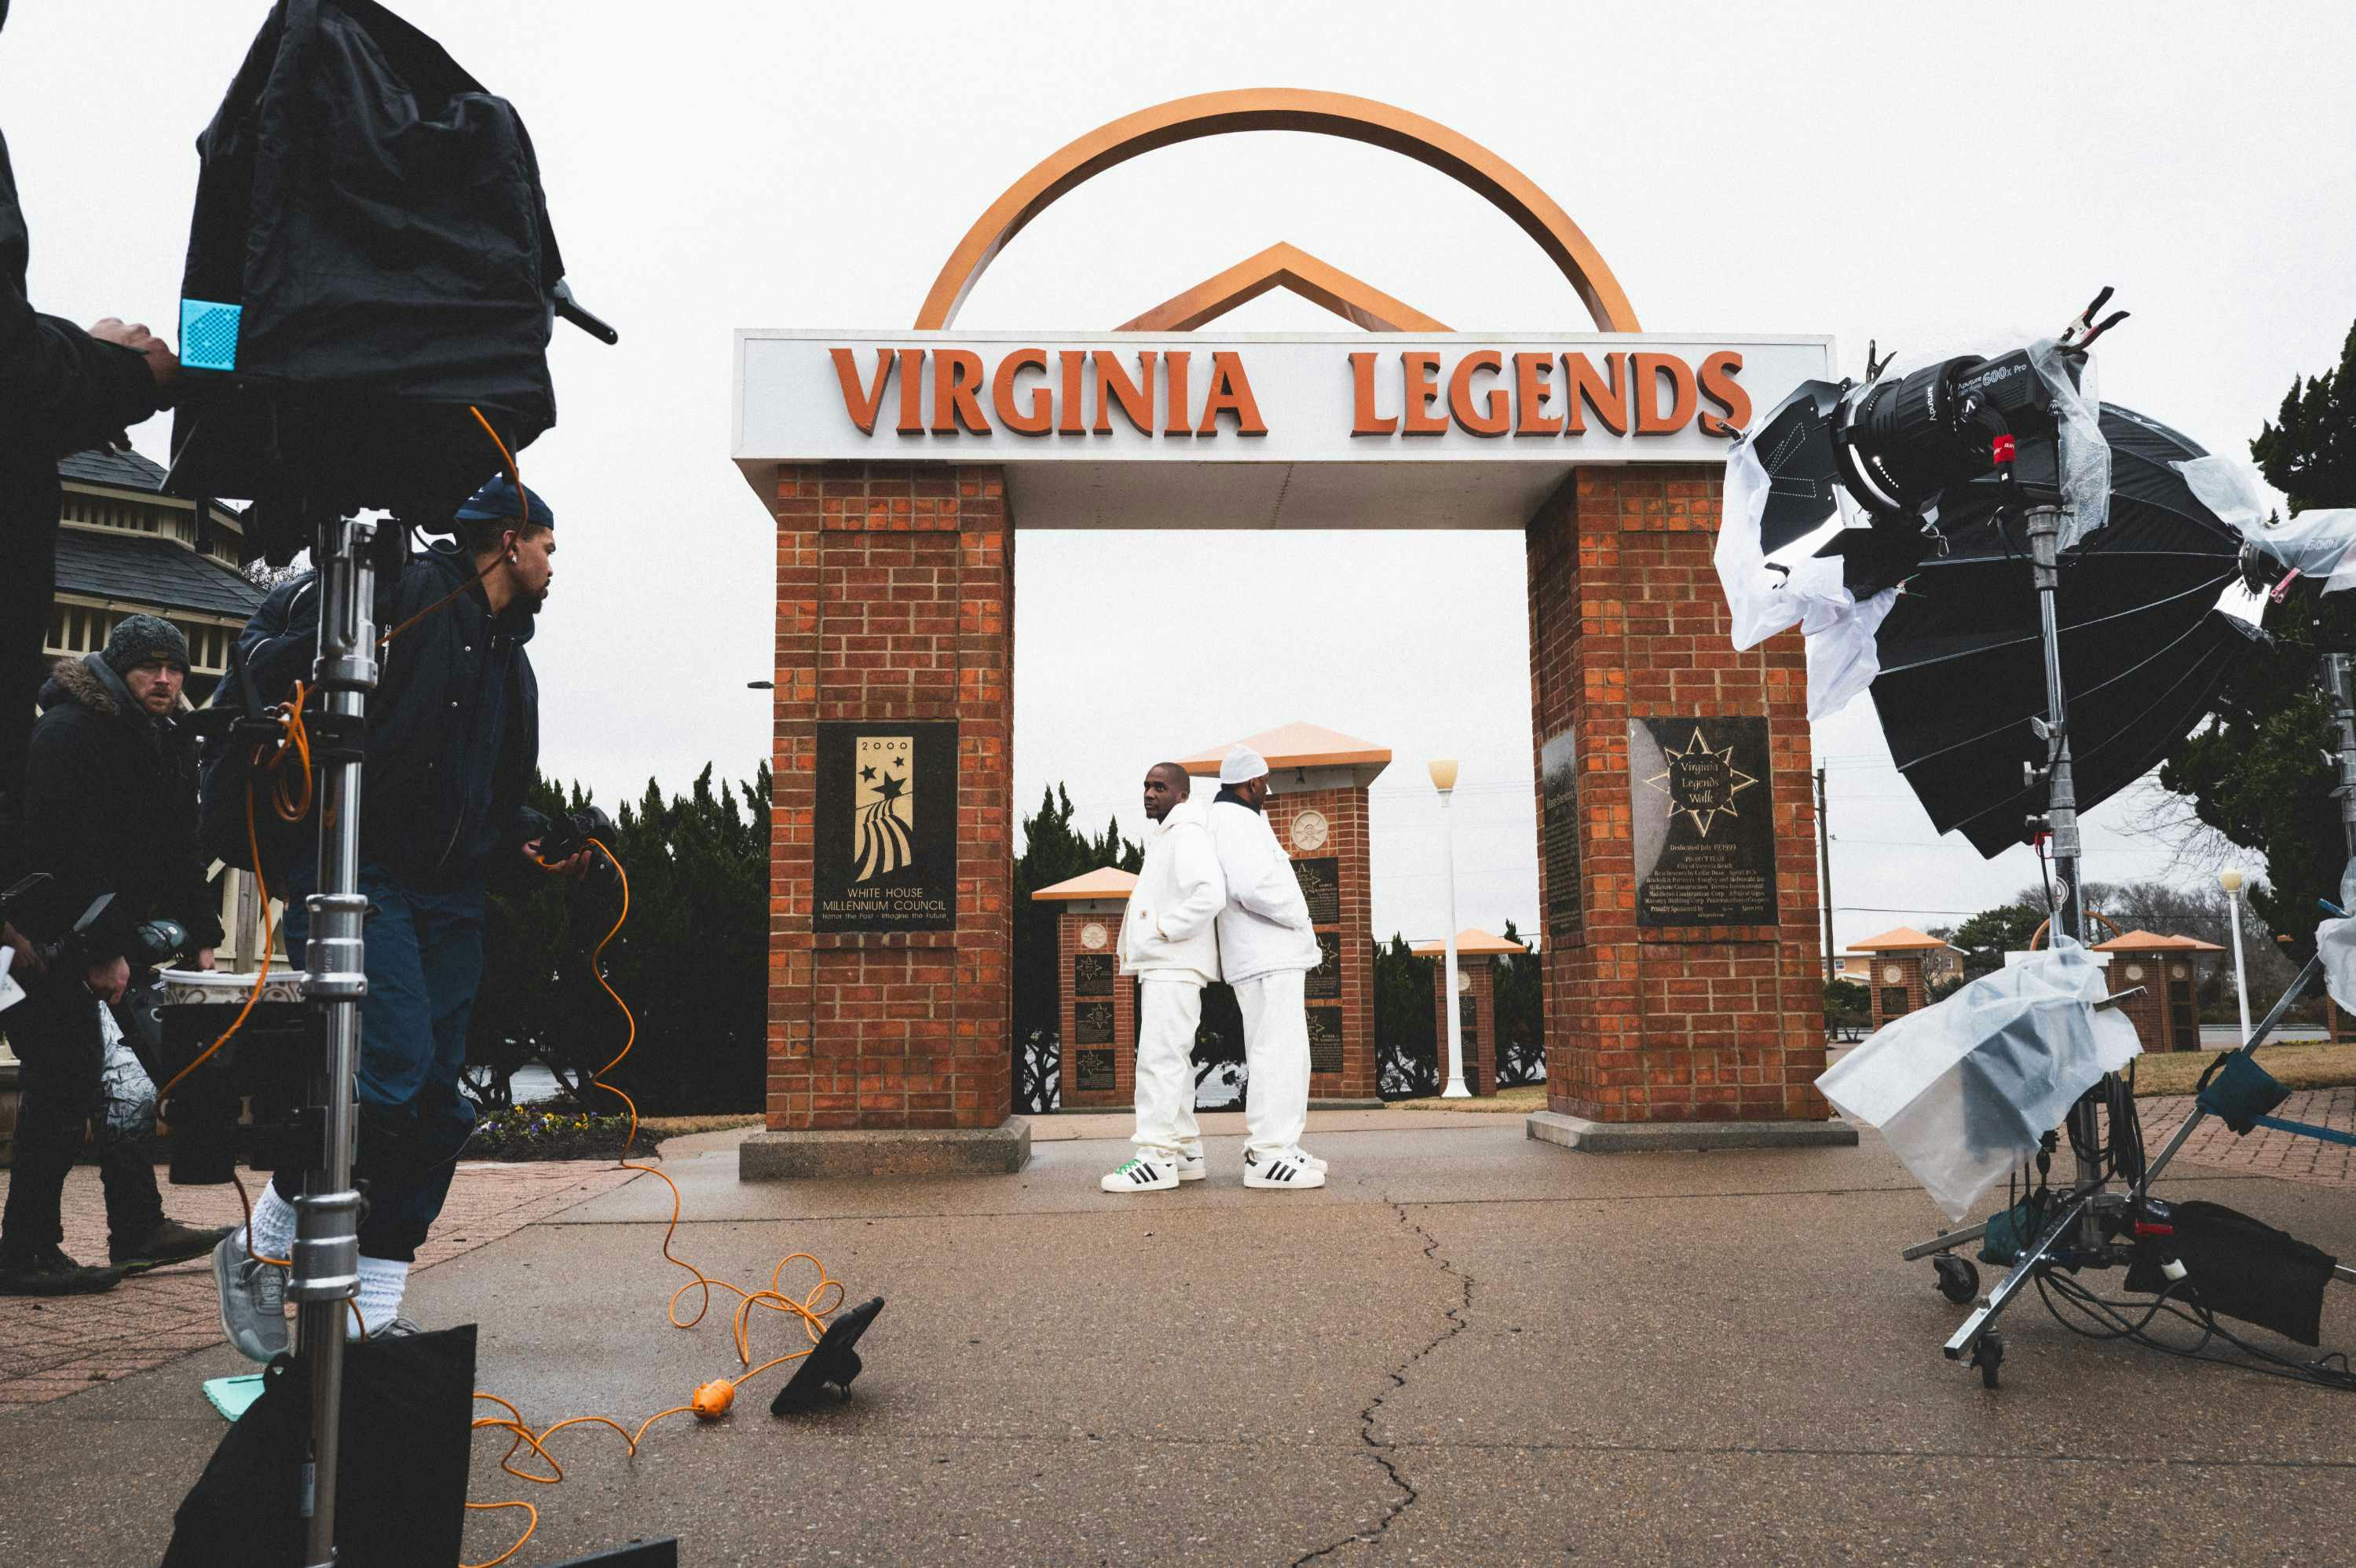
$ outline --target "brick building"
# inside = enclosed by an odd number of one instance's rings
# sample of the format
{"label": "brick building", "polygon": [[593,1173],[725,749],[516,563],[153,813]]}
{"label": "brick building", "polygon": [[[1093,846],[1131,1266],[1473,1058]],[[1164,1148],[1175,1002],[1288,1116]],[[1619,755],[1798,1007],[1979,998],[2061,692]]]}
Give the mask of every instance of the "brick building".
{"label": "brick building", "polygon": [[1119,973],[1117,951],[1119,928],[1137,874],[1108,866],[1033,892],[1033,901],[1060,905],[1058,923],[1059,1104],[1063,1109],[1122,1107],[1134,1102],[1137,1037],[1137,980]]}
{"label": "brick building", "polygon": [[1865,976],[1871,997],[1872,1027],[1878,1029],[1897,1018],[1919,1010],[1929,1004],[1930,962],[1933,955],[1953,953],[1944,940],[1902,926],[1853,944],[1853,951],[1869,958],[1869,975]]}
{"label": "brick building", "polygon": [[2109,955],[2108,984],[2114,993],[2140,986],[2144,993],[2122,1004],[2147,1053],[2201,1050],[2197,995],[2198,965],[2205,955],[2224,954],[2223,946],[2184,936],[2160,934],[2137,928],[2091,946],[2092,952]]}

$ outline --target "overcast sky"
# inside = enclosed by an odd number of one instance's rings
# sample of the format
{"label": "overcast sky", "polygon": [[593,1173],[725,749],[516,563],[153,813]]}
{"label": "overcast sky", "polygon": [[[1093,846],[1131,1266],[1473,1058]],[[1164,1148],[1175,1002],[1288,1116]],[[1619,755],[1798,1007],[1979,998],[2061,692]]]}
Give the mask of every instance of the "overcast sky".
{"label": "overcast sky", "polygon": [[[772,592],[768,517],[728,460],[731,332],[738,327],[903,328],[972,219],[1042,155],[1107,120],[1177,95],[1249,85],[1313,87],[1377,98],[1437,120],[1489,146],[1547,189],[1597,244],[1651,330],[1832,333],[1852,374],[1869,337],[1912,354],[2053,331],[2104,283],[2136,315],[2101,351],[2102,390],[2236,455],[2297,374],[2329,368],[2356,312],[2354,9],[2347,5],[2028,7],[1198,4],[1181,7],[395,0],[530,124],[576,292],[625,335],[614,350],[562,328],[553,353],[562,422],[522,457],[564,528],[556,592],[534,649],[543,692],[543,768],[612,795],[685,784],[705,762],[742,777],[766,754]],[[1438,816],[1422,760],[1461,757],[1457,849],[1463,923],[1537,923],[1522,541],[1514,533],[1028,534],[1018,549],[1016,771],[1022,806],[1063,780],[1089,821],[1140,826],[1133,782],[1148,761],[1301,718],[1391,746],[1399,760],[1375,787],[1376,930],[1436,936],[1444,923]],[[966,328],[1100,330],[1282,239],[1462,329],[1531,334],[1590,329],[1578,298],[1521,233],[1472,194],[1408,159],[1327,138],[1270,133],[1187,144],[1126,164],[1060,201],[1001,256],[958,318]],[[0,46],[0,104],[33,234],[33,297],[57,315],[173,322],[200,131],[268,8],[257,0],[17,0]],[[1959,839],[1935,840],[1860,701],[1815,734],[1831,779],[1839,939],[1981,908],[2036,878],[2025,850],[1985,863]],[[2088,875],[2107,881],[2152,873],[2165,860],[2116,802],[2090,817]],[[1233,330],[1330,330],[1333,317],[1272,294],[1223,322]],[[134,438],[160,459],[169,433],[158,419]]]}

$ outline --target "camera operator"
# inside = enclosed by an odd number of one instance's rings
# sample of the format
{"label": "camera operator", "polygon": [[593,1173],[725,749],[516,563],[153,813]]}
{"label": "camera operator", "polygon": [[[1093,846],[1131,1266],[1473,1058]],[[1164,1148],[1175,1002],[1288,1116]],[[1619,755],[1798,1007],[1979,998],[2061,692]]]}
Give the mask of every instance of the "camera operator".
{"label": "camera operator", "polygon": [[[41,658],[53,588],[55,548],[62,499],[55,462],[71,453],[105,444],[157,411],[178,366],[172,349],[141,326],[109,317],[85,332],[69,322],[35,312],[27,297],[28,240],[5,141],[0,137],[0,888],[17,880],[25,760],[35,700],[44,675]],[[5,27],[8,0],[0,0],[0,27]]]}
{"label": "camera operator", "polygon": [[[525,882],[539,877],[538,839],[545,821],[522,804],[537,773],[538,687],[525,647],[552,581],[553,515],[540,497],[501,477],[485,485],[455,513],[457,542],[416,553],[378,602],[379,624],[391,632],[368,714],[358,890],[368,898],[356,1172],[368,1199],[359,1228],[360,1326],[370,1338],[417,1331],[400,1313],[409,1267],[441,1209],[475,1114],[458,1089],[470,1014],[483,966],[486,880]],[[225,1332],[242,1354],[264,1361],[288,1347],[284,1269],[262,1260],[290,1256],[300,1171],[282,1168],[253,1209],[251,1230],[230,1233],[213,1253]],[[238,655],[265,698],[285,691],[313,667],[318,608],[316,581],[305,577],[273,591],[241,635]],[[289,951],[300,951],[306,927],[301,901],[316,887],[316,861],[303,858],[291,869],[287,909]],[[557,868],[578,875],[587,858],[578,854]]]}
{"label": "camera operator", "polygon": [[[59,661],[40,695],[45,710],[31,735],[26,788],[28,867],[53,879],[25,922],[28,936],[43,944],[66,934],[93,900],[112,893],[105,917],[45,971],[27,943],[13,971],[27,981],[28,997],[4,1016],[13,1046],[23,1062],[17,1148],[0,1232],[0,1295],[76,1295],[111,1288],[123,1270],[155,1266],[210,1252],[224,1232],[187,1226],[165,1217],[145,1135],[154,1121],[154,1085],[122,1060],[129,1051],[102,1010],[122,998],[133,977],[127,952],[138,923],[161,917],[185,927],[197,967],[210,968],[221,933],[196,842],[197,773],[189,741],[171,718],[187,671],[188,645],[178,628],[155,616],[133,615],[119,624],[101,653]],[[99,1139],[112,1269],[78,1266],[61,1252],[61,1189],[82,1141],[82,1125],[103,1106]],[[128,1104],[103,1085],[133,1084]]]}

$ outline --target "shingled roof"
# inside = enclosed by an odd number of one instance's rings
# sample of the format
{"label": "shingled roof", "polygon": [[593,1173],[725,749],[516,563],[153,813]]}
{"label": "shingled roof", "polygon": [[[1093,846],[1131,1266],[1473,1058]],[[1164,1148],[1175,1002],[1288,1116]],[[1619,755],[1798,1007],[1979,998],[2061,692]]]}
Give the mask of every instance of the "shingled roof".
{"label": "shingled roof", "polygon": [[59,461],[58,469],[60,478],[124,489],[160,494],[167,470],[134,451],[92,450],[71,454]]}
{"label": "shingled roof", "polygon": [[265,592],[226,567],[172,542],[155,537],[70,528],[58,531],[55,583],[59,591],[246,619],[259,604]]}

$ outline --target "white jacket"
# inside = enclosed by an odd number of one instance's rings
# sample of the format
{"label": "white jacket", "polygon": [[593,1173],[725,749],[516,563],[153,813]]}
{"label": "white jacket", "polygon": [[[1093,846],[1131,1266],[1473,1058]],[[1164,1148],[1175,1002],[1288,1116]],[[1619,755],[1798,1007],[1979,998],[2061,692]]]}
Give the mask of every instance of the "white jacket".
{"label": "white jacket", "polygon": [[1190,798],[1174,805],[1165,817],[1148,830],[1142,868],[1125,911],[1118,947],[1120,973],[1166,975],[1206,983],[1221,978],[1220,958],[1213,922],[1226,900],[1225,883],[1208,835],[1205,808]]}
{"label": "white jacket", "polygon": [[1295,873],[1265,816],[1236,802],[1216,800],[1209,809],[1210,836],[1226,884],[1226,906],[1216,923],[1225,978],[1233,985],[1277,971],[1314,969],[1323,957]]}

